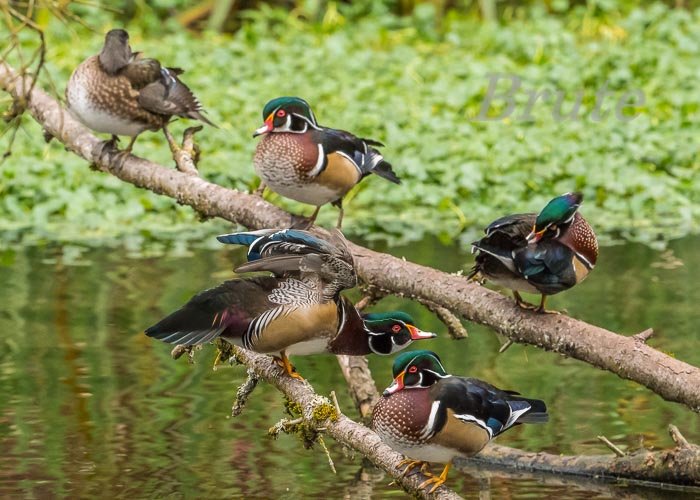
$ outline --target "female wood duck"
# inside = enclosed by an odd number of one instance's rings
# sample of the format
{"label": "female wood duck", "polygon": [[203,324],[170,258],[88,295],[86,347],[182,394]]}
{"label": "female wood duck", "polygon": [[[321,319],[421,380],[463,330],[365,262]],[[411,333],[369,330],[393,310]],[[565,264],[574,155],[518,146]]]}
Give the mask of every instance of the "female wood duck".
{"label": "female wood duck", "polygon": [[433,351],[418,350],[399,354],[393,365],[394,381],[385,391],[373,411],[371,427],[389,446],[408,457],[406,472],[419,464],[425,473],[428,462],[446,463],[440,477],[427,473],[429,477],[420,487],[432,484],[431,493],[446,481],[453,457],[470,456],[476,454],[492,439],[511,427],[523,423],[542,423],[548,420],[546,405],[543,401],[521,397],[511,391],[502,391],[487,383],[477,379],[448,375],[439,358]]}
{"label": "female wood duck", "polygon": [[220,236],[222,242],[249,245],[248,262],[235,271],[271,271],[275,276],[259,276],[229,280],[216,287],[199,293],[180,309],[146,330],[147,335],[173,344],[192,345],[201,344],[220,337],[235,345],[263,353],[280,353],[280,363],[290,376],[300,378],[286,356],[322,353],[361,355],[372,353],[388,355],[403,349],[415,340],[434,338],[435,334],[419,330],[410,315],[399,311],[361,315],[348,299],[340,295],[340,291],[357,284],[351,255],[340,232],[336,231],[326,240],[307,231],[289,229],[246,232]]}
{"label": "female wood duck", "polygon": [[172,138],[165,127],[173,116],[195,119],[215,127],[202,113],[202,106],[190,90],[178,77],[184,70],[177,68],[164,68],[158,60],[142,57],[141,53],[131,51],[128,33],[120,28],[107,32],[104,45],[99,55],[91,56],[79,65],[73,73],[66,88],[66,97],[69,109],[76,118],[89,128],[97,132],[112,134],[111,146],[115,146],[119,135],[130,136],[131,140],[125,151],[130,152],[138,135],[147,130],[155,131],[163,128],[172,149]]}
{"label": "female wood duck", "polygon": [[373,173],[397,184],[401,183],[391,166],[374,147],[383,145],[377,141],[359,138],[348,132],[319,126],[307,101],[297,97],[279,97],[267,103],[263,110],[264,125],[255,131],[254,136],[265,135],[258,145],[254,157],[255,168],[264,185],[283,196],[304,203],[315,205],[316,209],[310,219],[310,223],[314,222],[321,206],[329,202],[341,209],[336,227],[341,228],[343,215],[342,198],[366,176]]}
{"label": "female wood duck", "polygon": [[[589,224],[577,211],[583,200],[582,193],[566,193],[550,201],[539,214],[530,213],[505,216],[491,223],[485,230],[486,236],[472,244],[472,252],[479,251],[469,278],[483,277],[512,290],[517,304],[525,309],[535,309],[539,312],[555,312],[545,310],[546,297],[568,289],[584,280],[596,264],[598,253],[598,244],[595,234]],[[518,292],[541,293],[541,302],[538,308],[524,302]]]}

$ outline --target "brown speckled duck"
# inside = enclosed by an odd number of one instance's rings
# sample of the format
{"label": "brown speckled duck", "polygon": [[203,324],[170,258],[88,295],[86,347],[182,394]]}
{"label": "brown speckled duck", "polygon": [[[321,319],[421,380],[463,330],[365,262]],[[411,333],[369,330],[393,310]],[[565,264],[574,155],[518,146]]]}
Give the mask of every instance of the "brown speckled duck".
{"label": "brown speckled duck", "polygon": [[166,127],[173,116],[195,119],[215,127],[202,113],[202,106],[190,90],[178,77],[184,70],[177,68],[167,68],[155,59],[141,57],[141,53],[131,51],[128,32],[121,29],[113,29],[106,34],[105,42],[100,54],[89,57],[75,69],[66,88],[66,98],[70,112],[87,127],[97,132],[112,134],[112,139],[107,143],[115,146],[119,135],[132,137],[125,151],[130,152],[138,135],[147,130],[155,131],[163,128],[170,145],[176,148]]}

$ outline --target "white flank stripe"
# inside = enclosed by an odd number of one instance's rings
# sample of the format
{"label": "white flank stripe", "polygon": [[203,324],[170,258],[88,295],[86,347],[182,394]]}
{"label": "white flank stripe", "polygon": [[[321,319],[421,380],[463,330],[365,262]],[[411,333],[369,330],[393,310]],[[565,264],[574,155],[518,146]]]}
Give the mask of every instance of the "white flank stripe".
{"label": "white flank stripe", "polygon": [[309,177],[315,177],[320,174],[325,164],[326,159],[322,144],[318,144],[318,156],[317,161],[314,167],[309,173]]}
{"label": "white flank stripe", "polygon": [[420,435],[420,439],[427,439],[433,434],[436,417],[441,404],[439,400],[433,402],[429,416],[428,421],[425,426]]}

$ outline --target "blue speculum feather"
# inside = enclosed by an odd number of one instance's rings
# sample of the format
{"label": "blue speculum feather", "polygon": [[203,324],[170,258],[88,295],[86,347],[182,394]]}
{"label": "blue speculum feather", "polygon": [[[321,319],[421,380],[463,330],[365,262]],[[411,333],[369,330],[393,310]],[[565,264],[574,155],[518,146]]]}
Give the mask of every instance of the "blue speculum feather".
{"label": "blue speculum feather", "polygon": [[498,420],[494,418],[489,418],[486,424],[492,430],[494,435],[495,435],[501,432],[503,427],[503,423]]}
{"label": "blue speculum feather", "polygon": [[222,243],[249,246],[248,261],[254,261],[262,258],[261,253],[267,245],[273,245],[277,243],[292,243],[308,247],[309,249],[323,253],[332,253],[334,247],[321,239],[315,237],[307,232],[293,229],[286,229],[266,234],[265,231],[241,232],[217,236],[217,240]]}

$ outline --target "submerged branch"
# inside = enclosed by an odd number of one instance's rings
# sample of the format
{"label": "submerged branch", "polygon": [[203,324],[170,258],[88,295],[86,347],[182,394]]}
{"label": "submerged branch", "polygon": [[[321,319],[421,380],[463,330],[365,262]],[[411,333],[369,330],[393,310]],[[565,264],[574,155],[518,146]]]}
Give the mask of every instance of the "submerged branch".
{"label": "submerged branch", "polygon": [[[363,281],[379,290],[423,301],[429,301],[470,321],[486,325],[513,341],[533,345],[575,358],[643,385],[667,400],[681,403],[696,411],[700,411],[700,369],[673,358],[645,344],[642,339],[618,334],[563,315],[542,315],[520,309],[508,298],[468,281],[463,277],[449,274],[351,244],[358,274]],[[104,152],[103,143],[68,114],[54,99],[35,86],[27,101],[27,109],[44,128],[72,151],[95,165],[99,169],[135,185],[173,198],[207,217],[220,217],[250,228],[289,227],[292,215],[258,197],[212,184],[197,176],[185,174],[132,155],[124,155],[120,158],[112,152]],[[8,64],[0,62],[0,86],[18,101],[33,84],[32,78],[19,76]]]}
{"label": "submerged branch", "polygon": [[[682,445],[678,445],[674,448],[659,451],[641,450],[619,456],[618,452],[612,455],[587,455],[567,456],[544,453],[533,453],[496,445],[487,446],[478,456],[464,460],[459,460],[456,464],[478,464],[513,467],[525,470],[596,477],[631,479],[692,486],[700,486],[700,446],[686,443]],[[669,432],[674,435],[675,426],[669,426]]]}

